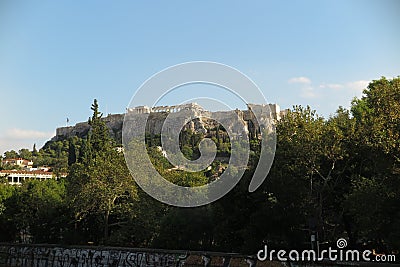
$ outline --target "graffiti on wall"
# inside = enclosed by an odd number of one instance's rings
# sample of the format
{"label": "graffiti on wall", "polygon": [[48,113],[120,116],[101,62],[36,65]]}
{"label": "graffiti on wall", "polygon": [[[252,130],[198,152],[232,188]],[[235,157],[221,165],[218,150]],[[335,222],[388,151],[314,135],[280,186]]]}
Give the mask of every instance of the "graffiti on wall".
{"label": "graffiti on wall", "polygon": [[163,266],[174,267],[179,267],[183,266],[188,255],[183,253],[144,252],[113,249],[100,249],[78,248],[45,247],[29,246],[0,246],[0,266],[19,267],[23,267],[27,266],[32,267],[118,267],[159,267]]}

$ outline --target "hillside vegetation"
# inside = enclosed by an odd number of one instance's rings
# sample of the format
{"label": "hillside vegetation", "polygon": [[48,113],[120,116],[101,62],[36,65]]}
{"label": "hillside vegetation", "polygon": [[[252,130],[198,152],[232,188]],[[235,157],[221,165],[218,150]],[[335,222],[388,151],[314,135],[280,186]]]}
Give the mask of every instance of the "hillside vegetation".
{"label": "hillside vegetation", "polygon": [[[5,157],[22,157],[33,160],[35,165],[49,165],[55,171],[68,173],[67,178],[56,181],[29,181],[18,187],[8,185],[5,181],[0,184],[0,241],[17,242],[85,244],[92,241],[96,244],[173,249],[212,250],[230,252],[256,253],[265,243],[276,249],[283,248],[298,249],[310,247],[310,234],[318,233],[318,237],[323,246],[334,245],[337,239],[343,237],[349,240],[349,248],[374,248],[382,252],[390,252],[400,248],[400,78],[389,79],[383,78],[370,82],[361,99],[353,99],[350,110],[339,107],[334,116],[324,119],[309,107],[296,106],[277,123],[277,147],[273,166],[265,181],[257,191],[249,194],[248,186],[258,161],[260,141],[256,138],[250,141],[252,150],[247,170],[238,185],[223,198],[211,204],[198,208],[177,208],[165,205],[151,198],[136,185],[126,166],[123,154],[117,151],[118,144],[111,138],[104,123],[96,99],[92,106],[93,115],[90,119],[91,132],[84,138],[76,137],[61,141],[49,142],[41,149],[10,151],[5,153]],[[196,186],[206,184],[222,173],[227,163],[232,145],[223,127],[212,129],[211,137],[218,147],[218,158],[207,171],[194,173],[171,170],[172,166],[157,147],[160,143],[159,136],[147,136],[148,152],[157,170],[174,183],[186,186]],[[182,152],[189,160],[199,157],[198,145],[204,134],[186,131],[181,133],[180,142]]]}

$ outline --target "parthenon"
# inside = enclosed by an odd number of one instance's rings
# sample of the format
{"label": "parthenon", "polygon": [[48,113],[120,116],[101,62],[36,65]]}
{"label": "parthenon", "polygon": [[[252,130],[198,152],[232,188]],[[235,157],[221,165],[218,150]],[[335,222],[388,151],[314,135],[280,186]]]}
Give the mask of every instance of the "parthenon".
{"label": "parthenon", "polygon": [[168,106],[157,106],[150,108],[152,107],[146,106],[138,106],[134,108],[127,108],[128,113],[139,114],[145,114],[155,112],[167,112],[171,113],[178,112],[182,110],[203,111],[205,111],[201,106],[196,103],[189,103],[185,104]]}

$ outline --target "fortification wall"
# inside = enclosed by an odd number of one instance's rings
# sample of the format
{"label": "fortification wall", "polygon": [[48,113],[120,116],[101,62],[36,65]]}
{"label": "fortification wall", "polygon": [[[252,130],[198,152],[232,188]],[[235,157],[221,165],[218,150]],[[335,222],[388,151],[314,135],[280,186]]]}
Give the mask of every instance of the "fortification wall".
{"label": "fortification wall", "polygon": [[[61,127],[56,129],[56,136],[52,138],[52,141],[57,141],[67,139],[74,136],[83,137],[87,136],[90,130],[90,125],[86,122],[81,122],[73,126]],[[124,114],[111,114],[106,117],[101,119],[106,123],[106,125],[110,131],[110,135],[118,142],[120,142],[122,137],[122,129]]]}
{"label": "fortification wall", "polygon": [[[165,120],[170,113],[174,113],[177,117],[181,114],[186,117],[189,114],[196,116],[211,117],[221,117],[224,113],[223,111],[215,112],[206,111],[195,103],[175,106],[166,106],[150,108],[145,106],[142,106],[128,110],[129,119],[140,120],[148,116],[146,127],[146,132],[153,134],[160,134]],[[262,105],[248,104],[248,110],[235,110],[247,131],[253,137],[258,136],[260,127],[267,125],[270,127],[275,119],[279,120],[283,112],[281,112],[279,106],[275,104]],[[81,122],[73,126],[56,128],[56,136],[51,140],[55,141],[67,139],[74,136],[83,137],[87,135],[90,130],[90,125],[86,122]],[[110,131],[110,135],[120,144],[122,140],[122,131],[125,114],[111,114],[103,119]],[[193,131],[204,133],[215,125],[206,119],[195,119],[183,129],[189,129]],[[252,111],[262,114],[260,122],[256,120]],[[137,120],[136,125],[140,122]],[[228,124],[228,127],[233,126]]]}

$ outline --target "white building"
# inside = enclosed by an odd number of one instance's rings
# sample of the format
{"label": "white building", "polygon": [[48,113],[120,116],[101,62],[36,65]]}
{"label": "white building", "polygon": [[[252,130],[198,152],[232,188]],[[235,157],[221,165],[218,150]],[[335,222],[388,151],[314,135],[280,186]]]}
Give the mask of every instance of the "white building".
{"label": "white building", "polygon": [[[21,185],[23,181],[30,180],[42,180],[40,181],[51,179],[57,179],[60,177],[56,177],[54,173],[37,170],[36,171],[14,170],[4,170],[0,171],[0,177],[6,177],[7,180],[9,184],[14,185]],[[66,177],[66,174],[62,174],[61,177]]]}
{"label": "white building", "polygon": [[33,166],[33,162],[32,160],[28,160],[21,158],[13,158],[11,159],[4,159],[2,162],[3,165],[7,165],[7,164],[15,166],[23,167],[24,168],[28,168]]}

